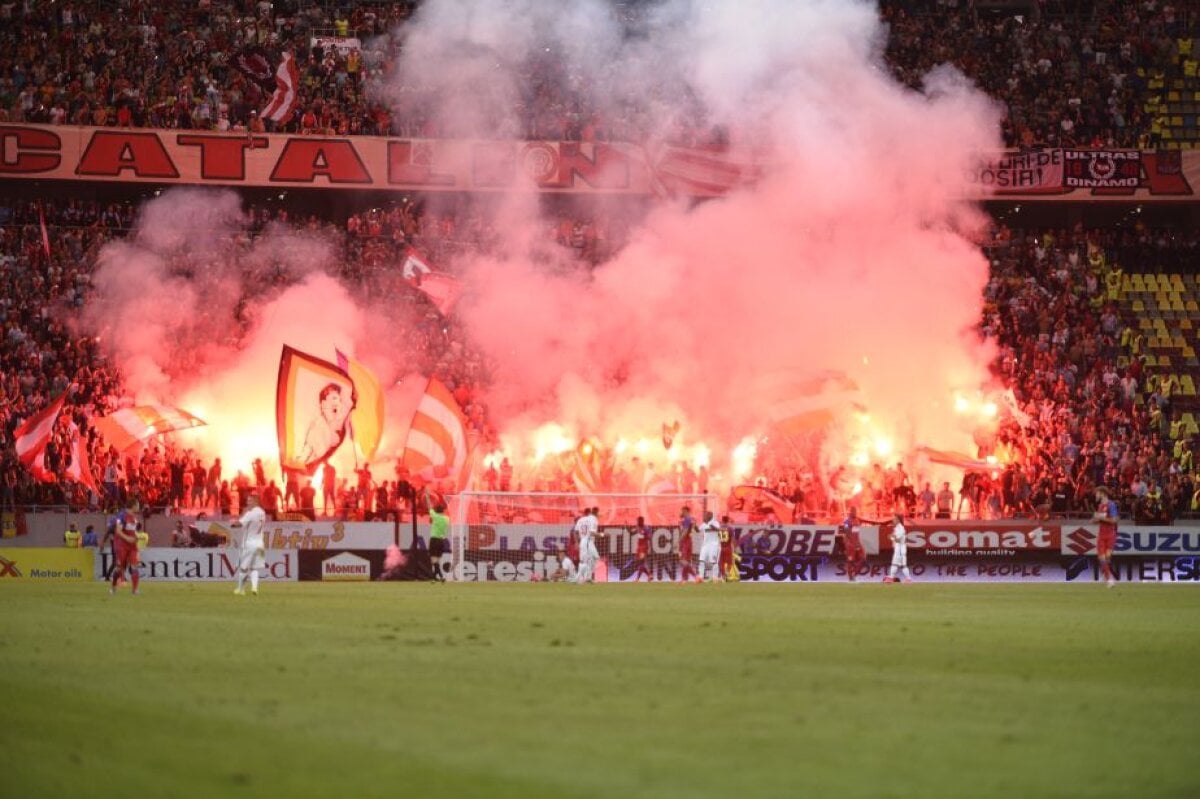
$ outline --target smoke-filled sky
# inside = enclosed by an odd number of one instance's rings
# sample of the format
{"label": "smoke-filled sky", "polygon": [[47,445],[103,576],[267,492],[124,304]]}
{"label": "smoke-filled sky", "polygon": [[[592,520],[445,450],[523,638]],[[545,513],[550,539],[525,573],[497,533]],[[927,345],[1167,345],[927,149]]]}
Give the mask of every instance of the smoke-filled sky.
{"label": "smoke-filled sky", "polygon": [[[428,0],[406,27],[396,83],[376,88],[380,97],[435,96],[440,127],[453,135],[487,137],[524,128],[536,89],[529,81],[530,64],[559,63],[556,76],[595,109],[603,127],[637,129],[648,152],[670,141],[684,123],[727,130],[733,159],[755,158],[770,165],[758,184],[695,206],[667,199],[643,218],[616,257],[589,273],[545,261],[546,228],[536,195],[521,192],[481,207],[505,238],[496,255],[452,265],[468,283],[458,310],[474,342],[497,364],[489,406],[514,457],[537,428],[552,421],[571,435],[656,439],[661,422],[681,419],[683,441],[708,443],[717,469],[737,442],[761,434],[779,411],[781,387],[833,371],[858,384],[875,434],[893,438],[900,451],[917,444],[967,450],[970,434],[948,420],[954,392],[974,393],[986,383],[990,353],[975,336],[988,266],[972,240],[983,220],[961,201],[977,153],[999,148],[997,108],[949,67],[929,75],[924,92],[910,92],[891,79],[881,60],[887,32],[872,4],[846,0],[770,0],[742,3],[685,1],[645,4],[632,26],[602,0]],[[329,358],[335,342],[390,378],[406,369],[390,357],[382,329],[398,336],[409,321],[356,301],[330,277],[335,251],[328,243],[275,229],[241,254],[205,246],[204,226],[231,232],[241,224],[235,195],[171,191],[144,208],[137,240],[106,249],[89,320],[98,330],[103,308],[135,307],[138,330],[107,329],[106,338],[128,370],[139,398],[192,403],[213,422],[232,395],[246,395],[237,429],[243,438],[273,441],[273,379],[282,342]],[[290,288],[260,292],[252,308],[236,308],[247,281],[262,281],[274,270],[289,276]],[[245,349],[231,347],[229,332],[239,314],[250,331]],[[187,277],[166,266],[182,247],[196,266]],[[848,405],[836,441],[854,437]],[[185,357],[204,364],[196,373],[170,366]],[[326,322],[315,328],[307,311],[315,305]]]}

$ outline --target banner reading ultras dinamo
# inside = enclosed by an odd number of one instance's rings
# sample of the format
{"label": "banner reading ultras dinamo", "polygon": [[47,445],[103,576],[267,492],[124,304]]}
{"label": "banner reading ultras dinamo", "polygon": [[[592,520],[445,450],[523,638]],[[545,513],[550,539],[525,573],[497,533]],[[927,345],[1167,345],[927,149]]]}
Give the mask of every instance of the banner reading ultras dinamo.
{"label": "banner reading ultras dinamo", "polygon": [[1006,152],[987,160],[974,177],[980,196],[1016,200],[1113,200],[1130,201],[1178,200],[1195,197],[1195,188],[1200,182],[1200,151],[1148,151],[1113,149],[1052,148]]}

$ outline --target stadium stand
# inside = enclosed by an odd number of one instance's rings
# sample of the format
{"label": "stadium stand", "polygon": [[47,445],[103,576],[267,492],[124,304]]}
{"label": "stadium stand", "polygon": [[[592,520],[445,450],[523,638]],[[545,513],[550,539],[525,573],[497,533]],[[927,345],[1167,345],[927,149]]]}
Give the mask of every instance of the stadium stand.
{"label": "stadium stand", "polygon": [[[1040,223],[998,222],[985,250],[993,265],[981,329],[1002,347],[995,368],[1033,422],[1025,428],[1010,419],[991,446],[1014,466],[962,487],[969,513],[992,513],[998,495],[1001,514],[1077,512],[1095,483],[1119,484],[1126,512],[1140,512],[1160,486],[1165,514],[1196,512],[1200,482],[1192,459],[1199,430],[1200,256],[1194,224],[1127,220],[1116,226],[1065,224],[1048,216]],[[273,54],[294,45],[303,82],[301,112],[281,127],[291,131],[454,136],[429,123],[419,101],[396,116],[372,98],[371,83],[393,69],[395,38],[382,36],[409,18],[416,4],[199,2],[107,3],[94,0],[65,4],[0,2],[0,117],[0,121],[251,130],[261,94],[228,62],[232,53],[258,46]],[[1012,146],[1065,145],[1184,149],[1200,145],[1195,8],[1155,2],[1045,3],[1036,14],[987,14],[977,5],[927,0],[888,0],[881,5],[892,32],[886,57],[897,77],[913,85],[937,61],[952,61],[1006,106],[1004,135]],[[101,502],[65,478],[70,429],[64,424],[46,460],[58,483],[36,482],[15,462],[11,434],[21,420],[69,387],[69,418],[88,438],[97,480],[103,482],[109,458],[87,428],[86,417],[115,409],[122,395],[120,368],[102,359],[94,341],[72,337],[66,318],[86,300],[98,247],[130,230],[138,198],[66,199],[49,193],[37,204],[9,187],[0,207],[0,308],[4,346],[0,356],[0,503],[30,505]],[[429,301],[384,269],[410,243],[448,264],[456,253],[486,251],[493,237],[485,220],[464,210],[427,211],[402,200],[333,215],[304,214],[279,203],[251,201],[252,232],[272,223],[337,231],[344,256],[344,279],[417,305]],[[480,397],[489,369],[452,321],[430,327],[410,343],[415,364],[440,375],[465,401],[472,424],[483,442],[495,438]],[[568,138],[637,136],[636,127],[617,119],[595,127],[586,108],[548,60],[528,65],[543,87],[517,135]],[[601,263],[621,245],[625,224],[610,213],[566,212],[546,235],[586,264]],[[167,448],[123,465],[123,490],[150,506],[167,507],[173,492],[170,464],[182,455]],[[767,457],[758,479],[818,511],[827,502],[826,489],[796,465]],[[365,43],[360,54],[308,46],[312,35],[357,36]],[[43,211],[53,249],[47,259],[40,227]],[[219,509],[221,499],[204,493],[204,506]]]}

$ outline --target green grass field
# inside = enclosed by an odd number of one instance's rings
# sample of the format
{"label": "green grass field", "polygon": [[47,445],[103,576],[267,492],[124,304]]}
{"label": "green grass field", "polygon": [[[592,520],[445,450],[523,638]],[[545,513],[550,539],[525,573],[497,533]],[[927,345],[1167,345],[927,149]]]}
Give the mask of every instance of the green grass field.
{"label": "green grass field", "polygon": [[1200,735],[1200,591],[1181,586],[885,585],[763,585],[265,584],[261,597],[234,597],[226,584],[144,584],[143,596],[109,596],[102,585],[8,583],[2,586],[0,794],[6,797],[114,796],[145,797],[746,797],[1200,797],[1200,773],[1186,758]]}

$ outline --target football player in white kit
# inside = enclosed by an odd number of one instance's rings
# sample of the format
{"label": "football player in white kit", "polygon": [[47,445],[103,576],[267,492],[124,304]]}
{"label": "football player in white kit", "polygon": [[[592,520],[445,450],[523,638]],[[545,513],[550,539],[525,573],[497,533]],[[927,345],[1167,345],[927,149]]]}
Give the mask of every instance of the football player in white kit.
{"label": "football player in white kit", "polygon": [[702,534],[702,541],[699,556],[699,566],[698,573],[700,582],[704,580],[707,572],[713,582],[719,580],[718,566],[720,555],[720,523],[716,521],[712,511],[705,511],[703,523],[699,526],[699,530]]}
{"label": "football player in white kit", "polygon": [[594,537],[598,534],[598,508],[588,508],[583,516],[576,522],[575,529],[579,536],[579,555],[580,561],[575,581],[580,583],[593,581],[594,572],[599,556]]}
{"label": "football player in white kit", "polygon": [[241,528],[240,555],[237,576],[237,584],[233,594],[244,595],[245,579],[249,576],[251,595],[258,595],[259,570],[265,566],[265,543],[263,533],[266,518],[266,514],[260,506],[258,496],[250,495],[247,501],[247,508],[239,520],[233,523],[233,528]]}
{"label": "football player in white kit", "polygon": [[901,513],[895,513],[894,518],[894,525],[890,536],[893,546],[893,556],[888,576],[883,581],[892,583],[899,582],[898,573],[903,575],[903,583],[912,583],[912,576],[907,564],[907,552],[906,529],[903,524]]}

